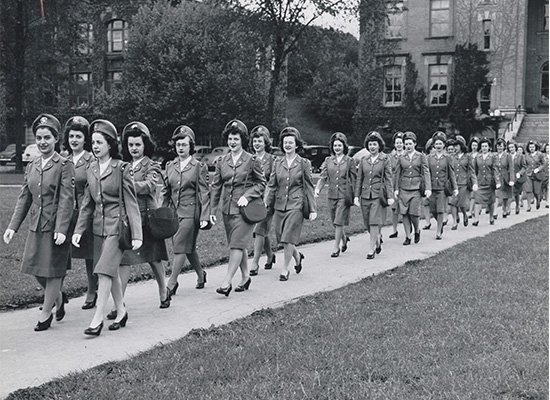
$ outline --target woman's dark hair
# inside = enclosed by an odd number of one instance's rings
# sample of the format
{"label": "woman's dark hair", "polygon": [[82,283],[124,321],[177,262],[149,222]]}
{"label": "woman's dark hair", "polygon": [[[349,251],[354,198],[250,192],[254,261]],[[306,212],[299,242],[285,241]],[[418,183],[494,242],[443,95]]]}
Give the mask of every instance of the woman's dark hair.
{"label": "woman's dark hair", "polygon": [[183,132],[181,132],[172,138],[173,141],[174,151],[176,151],[176,144],[178,140],[181,140],[185,138],[189,138],[189,148],[190,146],[189,154],[191,155],[195,154],[196,150],[195,149],[195,144],[194,137],[190,134]]}
{"label": "woman's dark hair", "polygon": [[287,131],[283,130],[281,133],[280,138],[280,147],[283,152],[284,152],[284,146],[283,141],[285,137],[290,137],[290,136],[295,138],[296,148],[296,152],[298,152],[303,149],[303,144],[302,140],[297,137],[293,132],[289,130]]}
{"label": "woman's dark hair", "polygon": [[364,145],[363,147],[368,150],[368,143],[371,142],[377,142],[379,145],[379,152],[381,153],[384,151],[385,147],[385,143],[382,137],[379,133],[375,131],[372,131],[368,133],[367,134],[364,141]]}
{"label": "woman's dark hair", "polygon": [[481,149],[481,145],[484,143],[487,143],[489,147],[489,150],[491,150],[491,143],[489,139],[485,137],[483,137],[479,142],[479,149]]}
{"label": "woman's dark hair", "polygon": [[513,145],[516,151],[518,150],[518,145],[517,143],[512,141],[508,141],[506,146],[506,150],[509,151],[509,146],[512,145]]}
{"label": "woman's dark hair", "polygon": [[232,123],[230,122],[224,129],[222,133],[222,137],[225,143],[227,143],[229,134],[231,134],[240,136],[243,149],[248,152],[249,137],[248,132],[241,126],[242,122],[240,124],[236,123]]}
{"label": "woman's dark hair", "polygon": [[144,145],[144,155],[148,157],[152,156],[155,149],[155,145],[147,135],[137,129],[133,129],[125,132],[123,137],[122,148],[122,155],[124,161],[132,161],[132,157],[128,149],[128,137],[141,137],[143,141]]}
{"label": "woman's dark hair", "polygon": [[119,149],[119,145],[118,141],[109,135],[105,133],[100,131],[97,131],[93,133],[97,133],[103,136],[109,147],[109,155],[114,159],[121,159],[121,157]]}
{"label": "woman's dark hair", "polygon": [[[37,129],[45,129],[49,130],[52,135],[56,138],[59,139],[59,133],[55,131],[56,130],[47,126],[42,126]],[[54,146],[54,150],[59,153],[61,150],[61,145],[60,140],[57,140],[57,141]],[[36,138],[36,132],[37,131],[33,132],[34,137]]]}
{"label": "woman's dark hair", "polygon": [[346,155],[348,154],[349,148],[346,137],[343,133],[337,132],[331,136],[329,145],[330,149],[330,153],[333,155],[335,154],[333,148],[335,141],[340,141],[343,145],[343,154]]}
{"label": "woman's dark hair", "polygon": [[477,137],[472,137],[469,142],[468,147],[468,148],[471,153],[472,149],[472,143],[476,142],[478,145],[478,149],[479,151],[480,143],[480,139]]}
{"label": "woman's dark hair", "polygon": [[249,147],[253,149],[252,143],[253,145],[253,139],[258,138],[263,138],[265,145],[265,150],[267,153],[271,153],[272,146],[272,142],[270,137],[269,136],[267,129],[258,129],[254,128],[252,131],[249,142]]}
{"label": "woman's dark hair", "polygon": [[84,137],[84,150],[91,151],[91,136],[89,133],[88,125],[84,123],[75,122],[70,126],[66,126],[63,137],[63,146],[66,151],[70,154],[72,154],[72,149],[69,144],[69,133],[71,130],[78,131],[82,133]]}
{"label": "woman's dark hair", "polygon": [[534,144],[535,146],[535,150],[536,152],[539,148],[538,143],[532,140],[530,140],[525,146],[525,152],[530,154],[531,153],[530,148],[529,150],[531,144]]}

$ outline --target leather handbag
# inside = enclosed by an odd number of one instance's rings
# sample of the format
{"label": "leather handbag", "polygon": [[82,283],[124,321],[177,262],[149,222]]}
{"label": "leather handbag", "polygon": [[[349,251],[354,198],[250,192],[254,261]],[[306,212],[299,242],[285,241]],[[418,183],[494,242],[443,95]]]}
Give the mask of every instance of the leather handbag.
{"label": "leather handbag", "polygon": [[125,250],[132,249],[132,240],[131,229],[129,223],[129,221],[123,201],[123,194],[122,190],[123,182],[123,176],[124,166],[122,166],[120,174],[119,195],[119,216],[118,227],[119,247],[121,250]]}
{"label": "leather handbag", "polygon": [[[147,226],[151,235],[156,239],[166,239],[172,237],[177,231],[179,227],[179,219],[172,200],[171,195],[169,198],[169,207],[161,207],[147,211],[147,219],[148,223]],[[160,173],[165,188],[167,185],[163,175]]]}
{"label": "leather handbag", "polygon": [[[267,216],[267,210],[265,206],[264,202],[262,198],[256,198],[249,201],[247,205],[239,208],[241,216],[246,223],[250,224],[254,224],[263,221]],[[246,186],[250,172],[253,167],[252,165],[247,174],[244,185],[246,190]]]}

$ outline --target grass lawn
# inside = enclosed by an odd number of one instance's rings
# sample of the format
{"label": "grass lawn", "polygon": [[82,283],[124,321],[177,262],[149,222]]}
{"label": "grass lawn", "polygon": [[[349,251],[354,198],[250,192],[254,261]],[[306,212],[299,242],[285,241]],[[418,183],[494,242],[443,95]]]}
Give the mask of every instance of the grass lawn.
{"label": "grass lawn", "polygon": [[[33,276],[20,273],[21,260],[28,231],[28,223],[26,219],[12,241],[8,246],[0,239],[0,311],[4,311],[38,304],[42,302],[43,296],[43,291]],[[229,252],[222,219],[219,215],[218,224],[208,231],[201,231],[198,238],[197,247],[201,263],[207,267],[227,262]],[[327,190],[324,190],[318,200],[318,219],[313,222],[306,221],[302,230],[301,243],[315,242],[334,238],[334,231],[328,215],[326,196]],[[87,282],[84,260],[73,260],[72,269],[67,273],[64,283],[64,290],[70,298],[79,296],[86,292]],[[2,188],[2,201],[0,205],[0,229],[2,236],[10,220],[19,191],[15,188]],[[350,222],[347,232],[352,234],[364,231],[360,209],[356,207],[352,207]],[[154,279],[149,264],[141,264],[132,268],[131,281],[139,281],[145,279]],[[167,240],[170,260],[173,259],[171,241]],[[171,271],[171,262],[165,262],[168,275]],[[275,244],[275,236],[273,228],[271,234],[271,241]],[[260,260],[265,263],[265,256]]]}
{"label": "grass lawn", "polygon": [[548,218],[541,217],[489,235],[467,241],[426,260],[407,262],[404,266],[335,291],[315,295],[277,309],[266,309],[222,327],[194,331],[177,341],[153,349],[124,362],[109,363],[37,387],[15,391],[9,399],[117,398],[122,399],[176,398],[185,399],[435,399],[548,399]]}

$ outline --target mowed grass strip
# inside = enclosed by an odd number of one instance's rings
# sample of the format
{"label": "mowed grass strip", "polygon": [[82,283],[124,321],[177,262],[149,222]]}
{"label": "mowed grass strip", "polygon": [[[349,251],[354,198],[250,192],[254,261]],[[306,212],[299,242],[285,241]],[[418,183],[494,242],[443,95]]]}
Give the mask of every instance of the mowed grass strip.
{"label": "mowed grass strip", "polygon": [[37,387],[14,392],[9,399],[91,399],[106,398],[129,399],[164,398],[195,399],[460,399],[548,399],[548,218],[542,217],[483,237],[470,240],[423,261],[410,261],[401,267],[334,291],[311,296],[277,309],[266,309],[221,327],[193,331],[182,339],[153,349],[124,362],[109,363]]}

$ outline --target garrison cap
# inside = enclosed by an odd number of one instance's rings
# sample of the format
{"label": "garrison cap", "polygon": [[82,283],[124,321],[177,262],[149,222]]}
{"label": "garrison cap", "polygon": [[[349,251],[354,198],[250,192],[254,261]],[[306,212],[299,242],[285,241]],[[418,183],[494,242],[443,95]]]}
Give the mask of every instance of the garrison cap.
{"label": "garrison cap", "polygon": [[37,129],[42,128],[49,128],[53,132],[56,137],[58,137],[61,129],[61,125],[58,119],[54,116],[50,114],[40,114],[34,121],[32,125],[32,130],[33,134],[36,134]]}
{"label": "garrison cap", "polygon": [[144,124],[140,122],[136,121],[130,123],[125,126],[122,133],[122,138],[124,142],[125,135],[129,133],[129,132],[133,132],[136,131],[141,133],[148,137],[151,141],[151,135],[149,130],[147,126]]}
{"label": "garrison cap", "polygon": [[179,125],[174,131],[171,138],[174,142],[180,139],[182,139],[186,137],[190,137],[190,139],[194,144],[195,140],[195,134],[193,130],[189,127],[186,125]]}
{"label": "garrison cap", "polygon": [[90,124],[90,135],[97,132],[105,134],[113,139],[117,142],[117,132],[116,128],[110,121],[102,119],[97,119]]}

